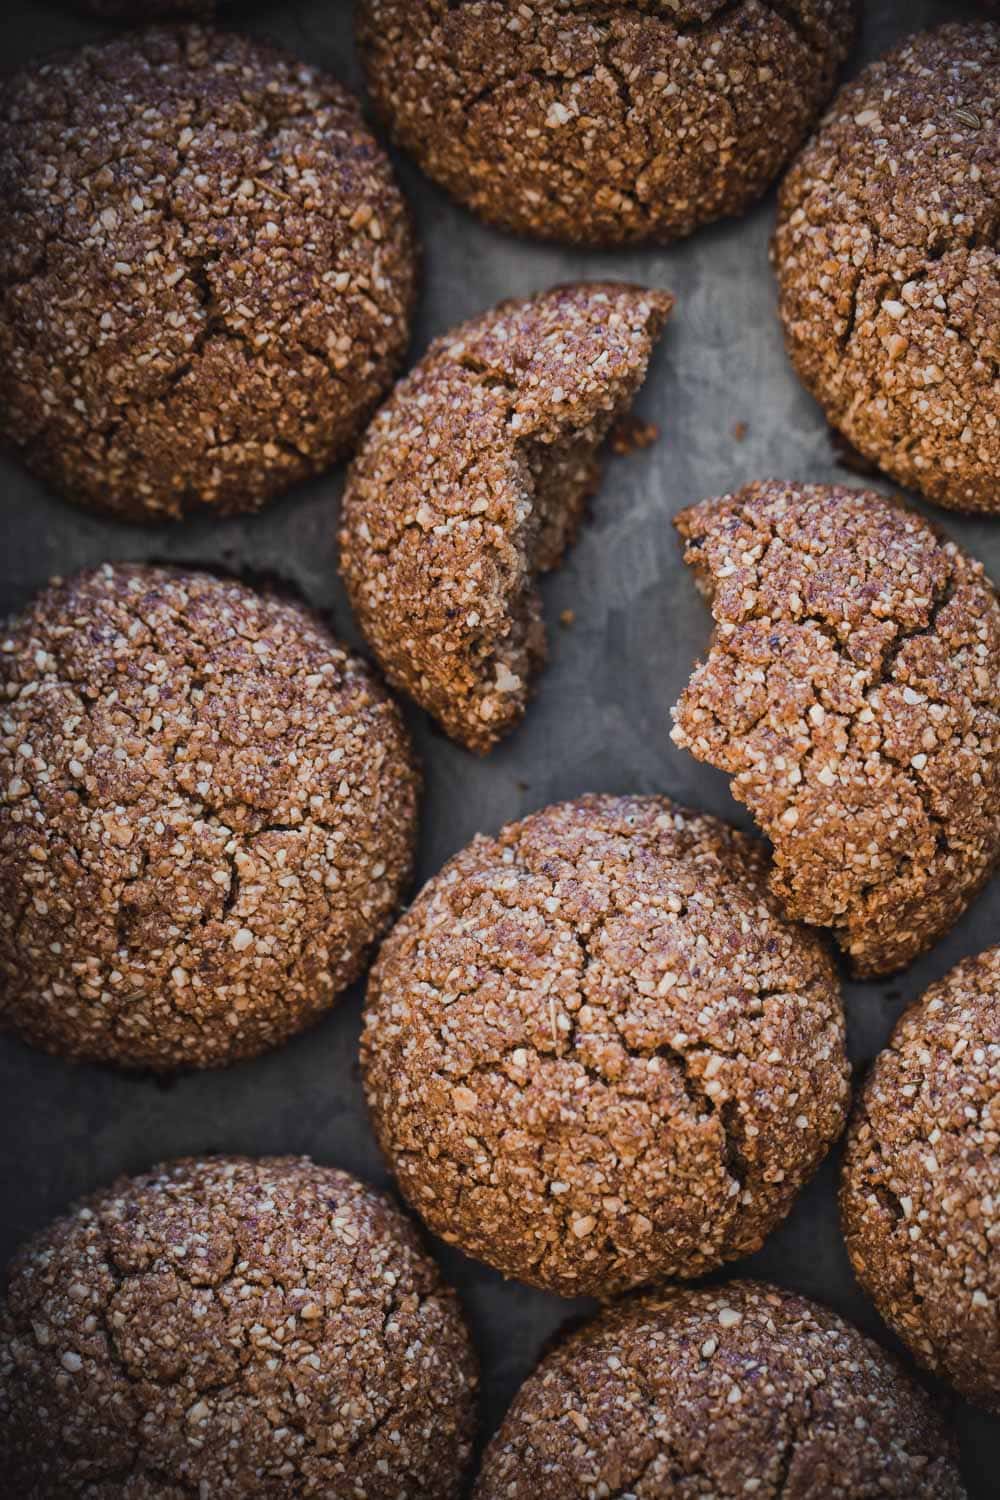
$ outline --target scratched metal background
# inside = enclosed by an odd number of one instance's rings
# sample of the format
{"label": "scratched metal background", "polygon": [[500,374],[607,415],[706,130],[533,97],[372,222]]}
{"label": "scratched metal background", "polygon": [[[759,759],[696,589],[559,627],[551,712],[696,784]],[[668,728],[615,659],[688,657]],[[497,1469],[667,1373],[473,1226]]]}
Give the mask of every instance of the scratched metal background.
{"label": "scratched metal background", "polygon": [[[590,525],[545,592],[552,658],[524,725],[485,761],[449,744],[418,711],[408,715],[427,775],[418,868],[421,882],[472,836],[555,800],[588,791],[658,791],[747,825],[729,796],[726,779],[670,746],[670,708],[708,634],[708,616],[681,562],[669,518],[685,504],[767,475],[818,481],[850,480],[837,465],[820,412],[798,384],[783,354],[766,248],[774,214],[773,193],[742,221],[726,223],[665,251],[579,252],[524,243],[485,229],[400,159],[398,168],[425,246],[424,282],[410,356],[450,325],[498,301],[570,279],[622,277],[671,288],[678,303],[637,404],[640,415],[661,425],[661,441],[645,452],[610,460]],[[361,987],[357,985],[319,1026],[276,1053],[222,1072],[186,1075],[169,1084],[44,1057],[9,1039],[0,1039],[0,1260],[81,1193],[169,1156],[210,1151],[304,1152],[379,1184],[388,1181],[366,1121],[356,1059]],[[8,460],[0,461],[0,613],[20,607],[48,577],[111,558],[156,559],[276,572],[331,615],[341,635],[357,640],[335,562],[335,527],[343,469],[300,488],[255,518],[137,529],[94,518],[62,503]],[[482,1433],[491,1433],[542,1345],[563,1320],[587,1309],[503,1280],[485,1267],[439,1245],[434,1248],[463,1297],[483,1363]],[[892,1340],[853,1281],[838,1229],[832,1158],[761,1252],[731,1269],[773,1279],[827,1302],[887,1344]],[[905,974],[884,983],[846,985],[851,1052],[858,1072],[881,1046],[902,1007],[962,957],[1000,939],[1000,880],[996,882],[943,942]],[[360,89],[349,0],[238,0],[232,24],[280,42]],[[109,34],[111,27],[81,18],[52,0],[6,0],[0,7],[0,67],[12,67],[40,51]],[[870,0],[862,40],[849,72],[911,31],[975,9],[945,0]],[[965,1479],[975,1500],[999,1495],[1000,1425],[934,1387],[960,1433]],[[936,518],[1000,579],[1000,522],[937,513]],[[565,608],[576,611],[572,629],[557,624]]]}

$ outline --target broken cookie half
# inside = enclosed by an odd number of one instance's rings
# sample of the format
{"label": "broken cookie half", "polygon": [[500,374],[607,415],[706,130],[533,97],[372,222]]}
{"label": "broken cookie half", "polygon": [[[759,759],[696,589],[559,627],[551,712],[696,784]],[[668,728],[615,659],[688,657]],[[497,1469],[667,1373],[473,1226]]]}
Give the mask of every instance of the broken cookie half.
{"label": "broken cookie half", "polygon": [[716,622],[710,647],[675,709],[674,742],[733,777],[732,792],[751,812],[774,846],[772,886],[791,918],[831,928],[859,977],[886,974],[902,967],[940,938],[963,912],[1000,861],[1000,602],[982,567],[916,513],[872,491],[768,481],[692,507],[675,522]]}
{"label": "broken cookie half", "polygon": [[545,635],[536,577],[559,564],[599,478],[598,451],[612,424],[628,410],[674,300],[669,293],[616,282],[563,286],[528,299],[504,303],[437,340],[411,374],[399,383],[369,428],[345,488],[341,534],[341,569],[359,622],[386,675],[438,719],[449,736],[479,753],[489,750],[523,715],[532,682],[545,657]]}

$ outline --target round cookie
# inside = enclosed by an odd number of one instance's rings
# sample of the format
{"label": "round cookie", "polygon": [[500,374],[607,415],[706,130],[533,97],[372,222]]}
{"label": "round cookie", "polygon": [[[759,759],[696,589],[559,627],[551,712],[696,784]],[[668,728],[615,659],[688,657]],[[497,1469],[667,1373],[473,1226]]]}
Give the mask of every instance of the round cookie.
{"label": "round cookie", "polygon": [[1000,602],[982,567],[915,513],[873,491],[767,481],[683,511],[675,521],[716,622],[711,644],[675,709],[674,742],[732,776],[731,793],[746,805],[773,845],[772,888],[795,920],[830,927],[859,977],[899,970],[941,937],[968,906],[1000,860]]}
{"label": "round cookie", "polygon": [[969,511],[1000,512],[1000,267],[996,235],[1000,201],[1000,25],[984,22],[948,25],[916,35],[845,88],[782,184],[774,249],[787,349],[801,379],[851,445],[900,483],[913,487],[941,505]]}
{"label": "round cookie", "polygon": [[362,663],[348,654],[307,610],[208,575],[115,564],[50,585],[0,639],[3,701],[0,729],[0,1021],[27,1040],[62,1055],[158,1069],[221,1064],[271,1048],[316,1019],[358,974],[409,878],[415,833],[418,780],[399,713]]}
{"label": "round cookie", "polygon": [[888,1046],[876,1060],[852,1120],[843,1165],[841,1204],[847,1246],[857,1275],[883,1317],[921,1363],[953,1383],[964,1396],[1000,1413],[1000,946],[961,962],[901,1017]]}
{"label": "round cookie", "polygon": [[740,213],[763,192],[802,141],[828,98],[854,35],[859,7],[855,0],[736,0],[611,0],[536,0],[515,6],[496,0],[362,0],[357,36],[376,108],[394,135],[433,179],[489,223],[539,238],[595,244],[668,242],[722,216]]}
{"label": "round cookie", "polygon": [[405,348],[414,289],[414,250],[407,213],[385,156],[363,124],[356,100],[335,81],[291,56],[244,37],[187,27],[135,33],[28,68],[2,84],[0,97],[0,435],[36,473],[71,498],[128,520],[172,517],[208,505],[218,514],[254,509],[293,482],[319,472],[347,450],[389,382]]}
{"label": "round cookie", "polygon": [[19,1253],[8,1273],[6,1302],[0,1309],[0,1456],[6,1481],[22,1500],[100,1496],[104,1500],[182,1500],[191,1494],[279,1500],[338,1495],[397,1500],[400,1495],[456,1500],[469,1457],[474,1420],[475,1360],[457,1303],[408,1223],[386,1198],[342,1172],[299,1158],[218,1157],[174,1162],[134,1178],[122,1178],[44,1230]]}
{"label": "round cookie", "polygon": [[486,1452],[473,1500],[594,1500],[607,1496],[655,1500],[711,1495],[716,1500],[742,1500],[752,1495],[810,1500],[867,1500],[876,1493],[888,1500],[965,1500],[952,1443],[927,1395],[877,1345],[823,1306],[764,1283],[740,1281],[710,1288],[668,1290],[611,1308],[558,1344],[521,1388]]}
{"label": "round cookie", "polygon": [[545,636],[535,575],[555,567],[571,542],[600,474],[597,451],[611,424],[628,409],[673,302],[669,294],[614,282],[563,286],[526,300],[506,302],[438,339],[377,414],[352,465],[344,495],[340,539],[342,573],[358,620],[388,679],[436,717],[450,736],[474,751],[485,752],[522,718],[532,680],[545,658]]}
{"label": "round cookie", "polygon": [[405,1196],[438,1235],[507,1274],[564,1295],[604,1296],[666,1276],[695,1276],[760,1246],[842,1130],[848,1094],[843,1021],[835,972],[821,940],[784,920],[767,889],[763,848],[719,821],[682,810],[661,797],[594,797],[557,805],[473,842],[429,882],[383,945],[371,977],[362,1040],[363,1077],[376,1135]]}

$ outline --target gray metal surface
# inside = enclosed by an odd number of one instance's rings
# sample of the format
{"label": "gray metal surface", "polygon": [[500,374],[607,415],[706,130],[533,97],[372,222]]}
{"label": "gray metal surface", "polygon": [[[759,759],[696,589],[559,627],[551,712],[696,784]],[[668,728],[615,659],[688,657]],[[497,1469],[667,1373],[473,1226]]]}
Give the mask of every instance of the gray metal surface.
{"label": "gray metal surface", "polygon": [[[708,614],[682,564],[669,518],[685,504],[765,476],[863,483],[838,469],[821,414],[799,385],[784,357],[766,251],[774,213],[773,194],[745,219],[708,230],[669,250],[588,253],[536,246],[486,230],[401,160],[398,165],[424,244],[424,279],[411,358],[445,328],[499,300],[572,279],[622,277],[670,288],[678,301],[636,409],[663,430],[651,449],[611,460],[589,524],[563,568],[545,587],[552,657],[524,726],[486,760],[475,759],[445,740],[422,714],[407,710],[426,774],[418,875],[424,881],[471,836],[555,800],[587,791],[658,791],[749,826],[722,777],[671,746],[669,711],[708,635]],[[380,1184],[388,1180],[366,1121],[356,1059],[361,991],[357,986],[319,1026],[276,1053],[225,1071],[185,1076],[167,1085],[101,1068],[73,1066],[1,1039],[0,1259],[80,1194],[167,1156],[204,1151],[305,1152]],[[297,490],[254,518],[137,530],[98,519],[61,503],[10,461],[0,463],[0,612],[20,607],[50,575],[112,558],[203,562],[278,573],[331,616],[340,635],[358,640],[336,569],[335,529],[343,469]],[[483,1434],[491,1432],[546,1339],[568,1317],[586,1308],[510,1283],[457,1253],[435,1246],[469,1313],[483,1364]],[[829,1303],[887,1344],[893,1342],[852,1280],[838,1229],[831,1159],[760,1253],[731,1269],[774,1279]],[[994,884],[944,941],[898,979],[845,987],[852,1058],[859,1069],[883,1044],[901,1007],[960,958],[1000,939],[1000,880]],[[360,88],[348,0],[241,0],[233,23],[270,37]],[[110,29],[33,0],[5,0],[0,18],[0,57],[5,68],[52,47],[108,34]],[[1000,1425],[932,1387],[960,1430],[965,1478],[975,1500],[1000,1495]],[[863,38],[850,72],[911,30],[975,10],[943,0],[870,0]],[[945,529],[1000,577],[1000,522],[932,512]],[[557,623],[564,609],[576,612],[572,628]]]}

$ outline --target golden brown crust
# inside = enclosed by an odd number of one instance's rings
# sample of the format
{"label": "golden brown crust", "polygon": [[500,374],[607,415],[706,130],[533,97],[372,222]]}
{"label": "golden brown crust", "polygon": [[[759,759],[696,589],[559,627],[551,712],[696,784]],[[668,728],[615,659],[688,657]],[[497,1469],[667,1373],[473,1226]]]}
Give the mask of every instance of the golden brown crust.
{"label": "golden brown crust", "polygon": [[871,491],[767,481],[684,511],[676,520],[690,562],[709,596],[716,627],[709,650],[675,709],[674,742],[732,775],[732,794],[745,803],[774,846],[773,887],[794,919],[831,927],[859,976],[887,973],[902,967],[949,930],[1000,861],[1000,601],[980,565],[936,532],[917,514]]}
{"label": "golden brown crust", "polygon": [[362,663],[348,654],[307,610],[206,575],[115,564],[49,586],[0,641],[4,699],[0,719],[0,1012],[4,1024],[35,1044],[66,1055],[158,1068],[218,1065],[274,1046],[318,1017],[359,971],[410,878],[418,783],[399,713]]}
{"label": "golden brown crust", "polygon": [[359,9],[358,36],[370,88],[382,119],[428,174],[485,220],[536,237],[588,243],[667,242],[723,215],[739,213],[762,193],[805,136],[829,96],[856,29],[856,0],[662,0],[534,0],[514,6],[494,0],[455,4],[453,0],[365,0]]}
{"label": "golden brown crust", "polygon": [[322,469],[346,451],[388,383],[405,349],[414,285],[414,254],[408,217],[384,154],[363,125],[356,100],[332,78],[255,40],[190,27],[149,30],[76,51],[18,73],[0,92],[0,433],[36,472],[74,499],[129,519],[173,517],[204,505],[224,513],[255,508],[291,483]]}
{"label": "golden brown crust", "polygon": [[98,1497],[102,1500],[177,1500],[206,1495],[252,1500],[363,1494],[370,1500],[397,1500],[401,1492],[430,1500],[454,1500],[469,1457],[476,1364],[458,1306],[406,1220],[383,1197],[346,1174],[299,1158],[214,1158],[174,1162],[117,1182],[56,1222],[23,1249],[8,1272],[6,1304],[0,1309],[0,1455],[7,1493],[28,1500]]}
{"label": "golden brown crust", "polygon": [[876,1060],[853,1118],[843,1164],[841,1207],[848,1250],[857,1275],[885,1319],[921,1363],[951,1382],[969,1399],[1000,1413],[1000,946],[961,962],[901,1017],[888,1046]]}
{"label": "golden brown crust", "polygon": [[822,941],[785,920],[767,891],[763,850],[735,830],[655,797],[588,797],[552,807],[469,845],[428,884],[383,946],[370,980],[361,1050],[365,1085],[376,1134],[406,1197],[438,1234],[510,1275],[566,1295],[606,1295],[668,1275],[696,1275],[760,1246],[844,1126],[847,1092],[842,1015],[834,970]]}
{"label": "golden brown crust", "polygon": [[1000,25],[985,22],[949,25],[911,38],[844,89],[817,134],[794,164],[782,187],[774,248],[787,346],[796,369],[831,421],[855,448],[901,483],[916,488],[940,504],[963,510],[1000,511],[1000,69]]}
{"label": "golden brown crust", "polygon": [[486,1453],[473,1500],[678,1500],[711,1495],[716,1500],[867,1500],[876,1493],[888,1500],[965,1500],[951,1442],[927,1396],[877,1345],[827,1309],[774,1286],[748,1281],[708,1288],[668,1290],[613,1307],[561,1343],[526,1381]]}
{"label": "golden brown crust", "polygon": [[389,679],[439,719],[448,734],[471,749],[485,752],[520,720],[546,645],[535,575],[556,566],[573,537],[598,478],[597,449],[614,421],[626,411],[644,376],[654,342],[673,304],[668,293],[613,282],[563,286],[526,300],[506,302],[438,339],[377,414],[352,465],[343,501],[341,567],[358,621]]}

